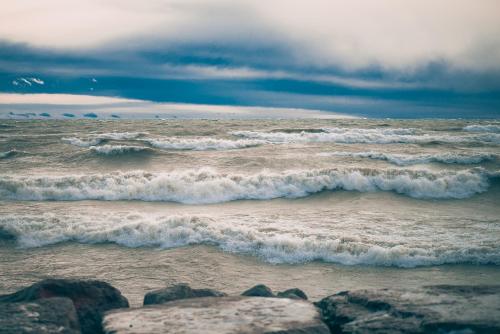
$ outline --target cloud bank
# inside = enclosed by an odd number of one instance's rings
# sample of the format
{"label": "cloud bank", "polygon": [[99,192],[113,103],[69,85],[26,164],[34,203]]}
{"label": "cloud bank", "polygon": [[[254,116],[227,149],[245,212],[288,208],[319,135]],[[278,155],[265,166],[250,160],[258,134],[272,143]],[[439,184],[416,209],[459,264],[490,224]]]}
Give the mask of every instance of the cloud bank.
{"label": "cloud bank", "polygon": [[[112,95],[130,98],[192,103],[238,104],[317,108],[346,112],[366,113],[365,109],[353,110],[329,101],[382,101],[385,106],[380,116],[398,116],[397,110],[411,110],[411,115],[427,115],[425,110],[433,108],[461,116],[491,117],[499,114],[500,100],[500,2],[493,0],[472,1],[468,0],[407,0],[354,1],[326,0],[295,1],[275,0],[271,2],[244,0],[151,0],[147,1],[119,0],[21,0],[4,4],[0,13],[0,90],[5,92],[28,93],[66,93]],[[25,77],[42,79],[45,85],[18,85],[13,88],[11,83]],[[300,104],[284,103],[286,95],[293,101],[301,100]],[[267,96],[267,101],[254,100]]]}

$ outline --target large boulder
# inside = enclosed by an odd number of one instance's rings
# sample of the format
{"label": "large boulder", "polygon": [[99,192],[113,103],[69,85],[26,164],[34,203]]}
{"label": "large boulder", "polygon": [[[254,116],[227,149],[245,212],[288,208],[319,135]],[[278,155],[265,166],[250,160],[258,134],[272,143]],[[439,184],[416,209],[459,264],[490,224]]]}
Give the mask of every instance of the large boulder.
{"label": "large boulder", "polygon": [[5,303],[26,302],[55,297],[66,297],[72,300],[77,313],[81,328],[82,333],[102,333],[102,329],[101,324],[103,315],[106,311],[119,308],[128,308],[129,304],[127,299],[121,295],[120,291],[113,287],[107,283],[100,281],[87,281],[68,279],[47,279],[12,294],[0,296],[0,303]]}
{"label": "large boulder", "polygon": [[294,288],[290,289],[280,292],[277,293],[277,297],[282,298],[300,299],[307,300],[308,298],[306,294],[301,290],[297,288]]}
{"label": "large boulder", "polygon": [[51,298],[43,299],[31,302],[13,303],[0,303],[0,333],[5,334],[31,334],[35,333],[40,334],[58,333],[65,334],[80,334],[80,327],[75,309],[73,303],[69,298]]}
{"label": "large boulder", "polygon": [[178,284],[173,286],[153,291],[146,294],[144,298],[144,305],[161,304],[176,300],[183,299],[193,298],[210,297],[219,297],[226,296],[226,294],[215,290],[209,289],[193,289],[186,284]]}
{"label": "large boulder", "polygon": [[262,284],[259,284],[245,291],[241,294],[242,296],[255,297],[275,297],[275,296],[270,288]]}
{"label": "large boulder", "polygon": [[141,308],[111,311],[106,314],[103,324],[106,333],[113,334],[148,333],[162,334],[173,333],[177,334],[182,333],[225,334],[233,333],[248,334],[258,333],[303,334],[325,334],[329,333],[327,326],[321,321],[319,312],[312,304],[301,300],[232,296],[234,297],[211,297],[180,300],[161,305],[154,305]]}
{"label": "large boulder", "polygon": [[323,319],[333,333],[469,333],[500,333],[500,286],[461,286],[440,285],[408,290],[390,290],[386,289],[346,291],[325,298],[316,304],[321,310]]}

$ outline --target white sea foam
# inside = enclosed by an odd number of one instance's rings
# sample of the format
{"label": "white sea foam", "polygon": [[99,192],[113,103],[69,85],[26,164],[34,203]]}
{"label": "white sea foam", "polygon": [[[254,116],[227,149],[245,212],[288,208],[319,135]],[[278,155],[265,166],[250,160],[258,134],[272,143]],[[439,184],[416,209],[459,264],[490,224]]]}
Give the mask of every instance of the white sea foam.
{"label": "white sea foam", "polygon": [[84,175],[35,177],[37,176],[0,176],[0,198],[23,200],[123,200],[168,201],[193,204],[204,203],[214,203],[247,199],[297,198],[327,190],[345,190],[365,192],[382,191],[390,191],[416,198],[466,198],[485,191],[489,188],[488,172],[480,168],[475,169],[451,172],[439,172],[407,170],[341,169],[328,169],[305,171],[270,172],[266,171],[251,175],[223,173],[210,169],[191,170],[168,173],[151,173],[140,171]]}
{"label": "white sea foam", "polygon": [[69,144],[80,147],[88,147],[97,145],[102,142],[102,139],[98,138],[94,138],[82,139],[74,137],[69,137],[67,138],[62,138],[62,141]]}
{"label": "white sea foam", "polygon": [[147,134],[146,133],[136,132],[124,132],[122,133],[112,133],[92,134],[87,136],[83,138],[74,137],[62,138],[63,142],[76,146],[83,147],[89,147],[97,145],[106,140],[113,140],[117,141],[124,140],[132,140],[140,137]]}
{"label": "white sea foam", "polygon": [[404,166],[418,164],[423,164],[435,162],[447,164],[475,164],[487,161],[495,160],[497,156],[491,153],[471,153],[467,154],[463,153],[455,153],[451,152],[431,154],[416,154],[412,155],[406,154],[394,154],[370,151],[366,152],[329,152],[319,153],[320,156],[336,156],[343,157],[366,158],[380,160],[384,160],[400,166]]}
{"label": "white sea foam", "polygon": [[92,135],[93,137],[102,139],[111,140],[118,140],[116,141],[123,140],[129,140],[138,138],[142,136],[147,135],[147,133],[143,132],[121,132],[117,133],[108,133],[98,134]]}
{"label": "white sea foam", "polygon": [[14,156],[21,153],[24,153],[17,150],[13,149],[8,151],[2,152],[0,152],[0,159],[13,157]]}
{"label": "white sea foam", "polygon": [[225,150],[245,148],[258,146],[266,143],[265,141],[259,140],[248,140],[244,139],[240,140],[235,140],[221,139],[209,137],[186,138],[180,137],[168,137],[170,138],[156,139],[144,139],[147,143],[156,148],[171,150],[193,150],[197,151],[214,150]]}
{"label": "white sea foam", "polygon": [[150,148],[142,146],[124,145],[103,145],[101,146],[92,146],[88,149],[91,150],[91,151],[101,155],[117,155],[136,152],[142,152],[146,151],[151,150]]}
{"label": "white sea foam", "polygon": [[471,143],[478,142],[493,143],[497,144],[500,143],[500,135],[492,133],[476,135],[449,135],[419,132],[415,129],[373,129],[351,128],[326,128],[324,132],[315,133],[307,132],[294,133],[292,132],[273,132],[251,131],[237,131],[231,132],[232,135],[243,138],[264,140],[270,143],[289,143],[312,142],[356,143],[380,144],[403,143],[409,143],[422,144],[438,142],[445,143]]}
{"label": "white sea foam", "polygon": [[384,243],[369,241],[354,237],[349,238],[336,236],[330,228],[326,234],[313,229],[284,229],[277,232],[261,228],[263,223],[256,221],[246,224],[240,224],[232,218],[185,215],[171,216],[156,216],[139,213],[103,213],[98,216],[86,214],[56,214],[46,213],[38,215],[7,215],[0,217],[0,229],[13,236],[21,247],[36,247],[68,241],[74,241],[84,243],[100,243],[111,242],[128,247],[138,247],[145,246],[167,248],[189,245],[204,244],[214,245],[225,251],[252,254],[266,261],[276,263],[298,263],[319,260],[350,265],[361,264],[408,267],[453,263],[487,263],[500,264],[500,252],[492,237],[483,234],[464,243],[450,232],[442,237],[441,243],[436,244],[431,236],[422,235],[412,246],[411,240],[402,235],[399,243]]}
{"label": "white sea foam", "polygon": [[473,132],[485,132],[500,133],[500,125],[495,125],[489,124],[491,125],[470,125],[463,128],[464,131]]}
{"label": "white sea foam", "polygon": [[323,131],[329,133],[350,133],[354,131],[357,132],[363,130],[362,132],[370,134],[371,133],[386,135],[416,135],[421,134],[421,131],[415,128],[372,128],[374,129],[368,128],[364,129],[354,128],[346,128],[330,127],[322,128]]}

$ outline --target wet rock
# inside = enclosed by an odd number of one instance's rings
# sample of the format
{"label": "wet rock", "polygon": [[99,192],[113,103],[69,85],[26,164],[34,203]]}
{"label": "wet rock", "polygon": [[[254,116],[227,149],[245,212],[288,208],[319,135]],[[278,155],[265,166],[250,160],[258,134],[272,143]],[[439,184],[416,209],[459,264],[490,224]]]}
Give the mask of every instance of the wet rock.
{"label": "wet rock", "polygon": [[51,333],[72,334],[76,334],[80,333],[80,327],[75,309],[73,303],[69,298],[53,298],[43,299],[31,302],[15,303],[0,303],[0,333],[5,334],[23,334],[32,333],[46,334]]}
{"label": "wet rock", "polygon": [[245,291],[240,295],[244,296],[263,297],[274,297],[272,290],[268,287],[262,284],[259,284]]}
{"label": "wet rock", "polygon": [[77,313],[81,328],[82,333],[102,333],[101,323],[104,312],[113,309],[130,307],[127,299],[121,295],[120,291],[113,287],[107,283],[99,281],[86,281],[67,279],[47,279],[12,294],[0,296],[0,303],[5,303],[26,302],[55,297],[66,297],[72,300]]}
{"label": "wet rock", "polygon": [[146,294],[144,300],[144,305],[161,304],[176,300],[183,299],[193,298],[208,297],[219,297],[226,296],[226,294],[215,290],[209,289],[193,289],[186,284],[178,284],[173,286],[153,291]]}
{"label": "wet rock", "polygon": [[307,300],[308,298],[306,294],[301,290],[297,288],[294,288],[290,289],[280,292],[277,293],[277,297],[283,298],[300,299]]}
{"label": "wet rock", "polygon": [[500,333],[500,286],[457,286],[442,285],[438,286],[430,286],[412,290],[361,290],[339,293],[325,298],[316,304],[321,310],[323,319],[333,333],[447,333],[451,332],[464,333]]}
{"label": "wet rock", "polygon": [[306,334],[310,333],[321,334],[330,333],[327,327],[321,320],[318,310],[310,303],[304,301],[278,298],[236,297],[209,297],[174,301],[166,304],[148,306],[141,308],[111,311],[106,314],[103,324],[106,333],[112,334],[139,333],[198,333],[211,334],[244,333],[248,334],[255,333]]}

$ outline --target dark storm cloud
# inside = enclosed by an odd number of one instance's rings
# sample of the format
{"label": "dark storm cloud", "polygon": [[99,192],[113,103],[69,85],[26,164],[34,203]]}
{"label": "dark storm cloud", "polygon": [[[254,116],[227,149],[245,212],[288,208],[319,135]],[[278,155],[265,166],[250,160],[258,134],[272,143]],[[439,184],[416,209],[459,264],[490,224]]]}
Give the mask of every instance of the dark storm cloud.
{"label": "dark storm cloud", "polygon": [[[5,23],[0,30],[0,88],[2,92],[28,93],[58,93],[107,95],[166,102],[204,103],[314,108],[376,116],[434,116],[432,109],[444,117],[486,117],[497,116],[500,109],[500,67],[497,57],[500,43],[493,33],[497,24],[491,10],[496,3],[487,1],[480,5],[466,2],[453,13],[446,13],[441,4],[426,13],[429,5],[421,2],[409,2],[405,7],[388,0],[380,2],[377,7],[361,2],[348,5],[333,1],[316,1],[309,6],[299,2],[293,6],[280,6],[279,1],[265,7],[251,1],[242,1],[239,5],[221,0],[208,2],[196,1],[155,0],[143,5],[129,0],[119,4],[113,1],[78,3],[78,11],[57,0],[50,0],[37,13],[36,19],[43,24],[30,30],[24,25],[15,30],[7,28],[14,22],[7,16],[10,9],[19,16],[31,14],[32,5],[14,4],[5,11]],[[25,78],[42,78],[45,84],[21,84]],[[54,13],[50,8],[60,8],[65,20],[53,21]],[[396,17],[408,19],[397,23],[386,22]],[[427,19],[427,26],[420,25],[423,18]]]}

